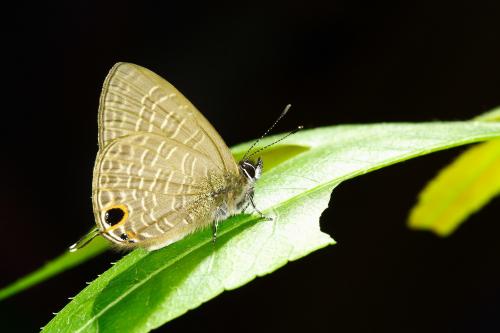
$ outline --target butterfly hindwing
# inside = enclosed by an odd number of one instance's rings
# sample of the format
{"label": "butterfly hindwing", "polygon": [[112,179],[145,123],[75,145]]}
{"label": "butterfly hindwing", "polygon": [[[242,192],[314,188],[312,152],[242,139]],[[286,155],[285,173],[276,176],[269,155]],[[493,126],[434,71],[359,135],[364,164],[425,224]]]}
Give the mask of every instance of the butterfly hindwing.
{"label": "butterfly hindwing", "polygon": [[[201,225],[210,223],[210,211],[213,210],[210,194],[224,185],[219,167],[202,153],[188,146],[179,144],[160,135],[152,133],[138,133],[116,139],[106,146],[97,159],[94,170],[93,201],[95,217],[99,227],[109,239],[117,243],[131,246],[142,241],[142,246],[161,243],[178,239]],[[115,225],[106,222],[106,214],[116,206],[126,212],[126,220]]]}

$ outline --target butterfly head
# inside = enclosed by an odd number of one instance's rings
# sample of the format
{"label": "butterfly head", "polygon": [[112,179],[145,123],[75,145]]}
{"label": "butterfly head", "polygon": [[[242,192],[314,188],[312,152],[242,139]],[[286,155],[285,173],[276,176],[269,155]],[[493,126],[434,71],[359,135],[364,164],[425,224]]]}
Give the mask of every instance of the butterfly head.
{"label": "butterfly head", "polygon": [[239,162],[239,168],[241,173],[248,181],[253,182],[257,181],[260,177],[262,172],[263,167],[263,163],[260,157],[257,161],[256,163],[250,160],[246,159],[243,160]]}

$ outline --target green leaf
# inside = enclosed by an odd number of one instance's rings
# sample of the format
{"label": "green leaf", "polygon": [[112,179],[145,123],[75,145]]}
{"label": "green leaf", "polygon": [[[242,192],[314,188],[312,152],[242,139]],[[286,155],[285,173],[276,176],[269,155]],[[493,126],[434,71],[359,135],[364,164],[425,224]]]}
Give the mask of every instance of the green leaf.
{"label": "green leaf", "polygon": [[469,216],[488,203],[492,198],[500,193],[500,140],[494,140],[474,146],[463,153],[456,160],[441,171],[425,188],[419,196],[419,203],[410,211],[409,224],[410,228],[432,231],[441,236],[447,236],[457,229]]}
{"label": "green leaf", "polygon": [[[163,324],[213,298],[225,290],[237,288],[258,276],[268,274],[287,263],[334,242],[330,237],[320,231],[318,222],[322,211],[327,207],[332,189],[341,181],[408,159],[455,146],[500,137],[500,124],[475,122],[462,122],[407,124],[349,125],[303,131],[289,138],[286,145],[278,144],[274,147],[274,154],[265,157],[264,164],[274,166],[265,172],[257,186],[256,193],[257,206],[266,214],[274,217],[274,221],[261,221],[253,215],[240,215],[227,220],[222,224],[217,242],[213,246],[210,230],[201,231],[167,247],[153,252],[136,250],[126,256],[94,281],[79,294],[44,328],[44,332],[113,332],[117,331],[146,332]],[[245,143],[234,148],[235,155],[241,154],[249,147]],[[279,164],[271,159],[274,155],[284,157]],[[263,145],[276,139],[271,137],[262,141]]]}
{"label": "green leaf", "polygon": [[72,252],[66,252],[37,270],[29,274],[0,290],[0,301],[17,293],[42,282],[60,273],[84,262],[96,256],[109,248],[108,243],[103,238],[99,238],[98,240],[91,243],[80,251]]}

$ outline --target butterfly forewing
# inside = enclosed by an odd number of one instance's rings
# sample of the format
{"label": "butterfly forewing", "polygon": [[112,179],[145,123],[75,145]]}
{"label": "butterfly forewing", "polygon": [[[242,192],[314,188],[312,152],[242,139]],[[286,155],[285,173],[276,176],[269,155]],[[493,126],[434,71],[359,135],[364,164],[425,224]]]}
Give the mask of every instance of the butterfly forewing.
{"label": "butterfly forewing", "polygon": [[168,245],[200,227],[211,223],[216,205],[212,194],[227,187],[227,181],[239,175],[238,167],[225,143],[198,110],[170,84],[152,72],[137,65],[122,63],[115,65],[106,79],[101,97],[99,116],[99,141],[100,151],[94,168],[93,203],[97,224],[104,236],[117,244],[125,246],[142,246],[152,249]]}
{"label": "butterfly forewing", "polygon": [[237,166],[229,150],[220,136],[200,112],[173,86],[165,80],[147,69],[133,64],[125,63],[118,63],[112,68],[105,81],[100,101],[99,116],[99,145],[101,149],[114,139],[139,132],[146,132],[160,134],[177,141],[181,144],[190,146],[206,154],[229,172],[238,172]]}

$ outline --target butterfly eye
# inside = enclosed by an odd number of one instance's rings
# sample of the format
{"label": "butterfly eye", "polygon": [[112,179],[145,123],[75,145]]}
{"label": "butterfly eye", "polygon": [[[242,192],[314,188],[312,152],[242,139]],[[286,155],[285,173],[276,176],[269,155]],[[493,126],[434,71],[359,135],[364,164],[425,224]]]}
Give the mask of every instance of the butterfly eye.
{"label": "butterfly eye", "polygon": [[254,165],[248,162],[242,162],[240,165],[240,167],[247,177],[247,178],[251,179],[255,179],[256,171]]}
{"label": "butterfly eye", "polygon": [[108,225],[112,227],[116,226],[120,224],[124,223],[127,218],[128,214],[127,208],[123,205],[118,205],[120,206],[116,206],[112,207],[105,211],[104,216],[104,222]]}

